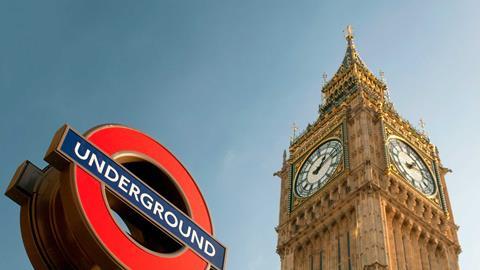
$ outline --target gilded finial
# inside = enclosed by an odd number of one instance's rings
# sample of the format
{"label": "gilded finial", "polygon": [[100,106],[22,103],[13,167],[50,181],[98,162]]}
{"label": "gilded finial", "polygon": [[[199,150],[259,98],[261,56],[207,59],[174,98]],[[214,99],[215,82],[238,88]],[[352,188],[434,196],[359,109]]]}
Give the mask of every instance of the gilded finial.
{"label": "gilded finial", "polygon": [[293,122],[292,126],[293,136],[295,139],[296,135],[297,130],[298,132],[298,127],[297,127],[295,122]]}
{"label": "gilded finial", "polygon": [[385,75],[383,71],[381,70],[379,70],[380,81],[381,80],[384,84],[385,82]]}
{"label": "gilded finial", "polygon": [[344,31],[345,37],[349,46],[352,47],[354,47],[353,38],[354,40],[353,30],[351,25],[348,25]]}
{"label": "gilded finial", "polygon": [[426,129],[425,128],[426,124],[424,120],[422,119],[424,118],[420,118],[419,121],[419,125],[421,134],[426,135],[427,135]]}
{"label": "gilded finial", "polygon": [[[324,88],[327,84],[327,80],[328,76],[326,72],[325,71],[322,75],[323,81],[323,86]],[[321,92],[322,103],[323,102],[325,101],[325,93],[324,93],[322,88],[320,92]]]}
{"label": "gilded finial", "polygon": [[291,137],[290,135],[290,141],[293,142],[295,140],[296,136],[296,132],[298,131],[298,127],[297,127],[295,122],[293,122],[291,129],[292,129],[292,133],[293,133]]}
{"label": "gilded finial", "polygon": [[[381,70],[379,70],[380,81],[386,86],[386,84],[385,73]],[[384,96],[385,100],[390,101],[390,96],[388,87],[385,87],[384,94]]]}
{"label": "gilded finial", "polygon": [[345,37],[347,40],[352,39],[353,39],[354,35],[353,37],[353,30],[351,25],[347,25],[347,26],[344,32],[345,32]]}

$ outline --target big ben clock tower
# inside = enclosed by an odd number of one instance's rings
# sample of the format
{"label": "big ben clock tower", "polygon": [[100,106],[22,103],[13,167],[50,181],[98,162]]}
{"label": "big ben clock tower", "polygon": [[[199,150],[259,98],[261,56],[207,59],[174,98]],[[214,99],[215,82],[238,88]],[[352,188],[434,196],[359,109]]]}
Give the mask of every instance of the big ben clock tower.
{"label": "big ben clock tower", "polygon": [[445,181],[445,175],[449,170],[442,166],[437,149],[424,132],[419,131],[397,113],[389,99],[386,84],[371,73],[359,56],[354,44],[350,25],[346,30],[347,47],[345,56],[338,71],[323,87],[324,100],[319,109],[319,118],[291,141],[288,158],[285,153],[282,169],[275,174],[281,178],[280,208],[277,251],[281,257],[281,270],[351,270],[356,269],[435,270],[458,270],[458,256],[460,248]]}

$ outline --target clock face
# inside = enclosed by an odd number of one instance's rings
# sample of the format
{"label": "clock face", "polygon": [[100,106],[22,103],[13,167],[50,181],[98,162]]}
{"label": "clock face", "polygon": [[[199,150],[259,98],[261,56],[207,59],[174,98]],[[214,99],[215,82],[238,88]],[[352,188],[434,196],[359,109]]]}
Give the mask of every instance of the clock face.
{"label": "clock face", "polygon": [[389,154],[395,165],[402,175],[417,189],[427,195],[432,195],[435,191],[435,186],[433,177],[425,163],[412,147],[401,140],[393,138],[389,140],[388,144]]}
{"label": "clock face", "polygon": [[330,140],[320,145],[317,149],[313,151],[303,164],[297,176],[295,183],[296,194],[300,197],[308,197],[327,183],[334,173],[340,163],[343,153],[342,144],[337,140]]}

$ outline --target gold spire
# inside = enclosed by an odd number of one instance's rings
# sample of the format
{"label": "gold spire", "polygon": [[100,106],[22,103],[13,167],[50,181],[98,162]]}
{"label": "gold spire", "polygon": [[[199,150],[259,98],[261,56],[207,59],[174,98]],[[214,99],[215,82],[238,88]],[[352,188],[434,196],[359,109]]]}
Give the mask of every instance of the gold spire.
{"label": "gold spire", "polygon": [[340,70],[347,70],[352,66],[355,64],[359,65],[365,68],[366,68],[366,66],[360,58],[360,57],[356,50],[355,45],[353,39],[354,41],[353,29],[351,25],[348,25],[344,31],[346,42],[347,40],[347,48]]}
{"label": "gold spire", "polygon": [[[328,82],[323,84],[322,92],[325,96],[324,101],[327,107],[319,109],[325,111],[332,106],[329,105],[330,98],[335,94],[336,99],[344,95],[348,95],[351,88],[353,87],[345,87],[344,83],[351,83],[352,81],[356,84],[360,83],[364,83],[376,89],[374,91],[378,92],[380,97],[384,97],[384,83],[376,77],[367,67],[360,57],[355,47],[353,29],[351,25],[348,25],[344,31],[344,35],[347,42],[347,46],[344,57],[341,64],[336,73],[332,76]],[[349,78],[353,78],[353,80],[348,80]]]}
{"label": "gold spire", "polygon": [[328,82],[324,83],[322,92],[328,95],[326,88],[328,88],[332,81],[335,81],[344,76],[350,71],[352,70],[353,66],[359,67],[369,73],[368,69],[361,59],[357,52],[353,41],[354,37],[353,32],[353,28],[349,24],[343,32],[347,41],[347,46],[344,57],[340,66],[336,73],[334,75]]}
{"label": "gold spire", "polygon": [[[323,85],[322,91],[325,95],[325,99],[329,99],[333,92],[336,92],[337,88],[343,87],[337,83],[347,76],[357,77],[359,81],[361,76],[362,79],[360,80],[368,80],[379,87],[383,87],[383,83],[378,79],[373,74],[368,68],[362,60],[356,49],[353,41],[354,37],[353,33],[353,29],[351,25],[348,25],[343,32],[347,41],[347,48],[345,52],[342,63],[335,74],[331,77],[329,81]],[[363,74],[362,76],[358,74]],[[382,95],[383,97],[383,90]]]}

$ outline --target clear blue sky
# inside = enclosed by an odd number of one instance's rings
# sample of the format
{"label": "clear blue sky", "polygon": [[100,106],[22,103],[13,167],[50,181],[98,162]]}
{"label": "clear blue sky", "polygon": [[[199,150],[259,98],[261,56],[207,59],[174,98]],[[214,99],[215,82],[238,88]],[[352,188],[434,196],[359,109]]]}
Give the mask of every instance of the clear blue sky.
{"label": "clear blue sky", "polygon": [[[357,47],[363,59],[374,73],[384,70],[394,104],[404,117],[414,123],[423,116],[432,140],[439,148],[444,165],[454,170],[447,180],[463,251],[459,260],[463,269],[476,269],[480,252],[478,196],[480,181],[478,175],[480,148],[478,123],[480,95],[480,26],[478,1],[248,1],[5,1],[0,1],[0,165],[0,189],[4,191],[17,166],[26,158],[43,167],[43,155],[55,130],[66,121],[82,132],[100,123],[119,122],[145,131],[169,148],[189,169],[203,191],[212,213],[217,237],[229,247],[228,269],[279,269],[279,260],[275,252],[279,194],[279,181],[271,174],[280,167],[283,148],[287,148],[291,122],[295,121],[302,127],[316,118],[323,72],[333,74],[341,62],[345,47],[342,31],[347,24],[354,24]],[[2,219],[0,250],[1,267],[5,269],[27,269],[31,267],[23,247],[19,230],[19,207],[4,196],[0,196]]]}

